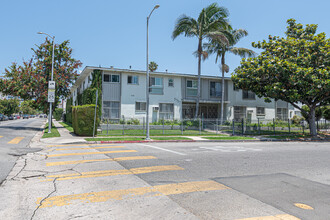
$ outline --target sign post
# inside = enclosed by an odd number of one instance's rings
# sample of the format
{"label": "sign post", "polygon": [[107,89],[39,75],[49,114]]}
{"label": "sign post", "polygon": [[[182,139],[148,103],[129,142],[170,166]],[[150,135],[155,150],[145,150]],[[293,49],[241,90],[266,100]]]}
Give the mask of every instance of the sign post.
{"label": "sign post", "polygon": [[49,81],[48,84],[48,101],[50,104],[49,119],[48,126],[49,130],[48,128],[48,133],[51,133],[52,121],[52,103],[56,102],[55,101],[55,81]]}

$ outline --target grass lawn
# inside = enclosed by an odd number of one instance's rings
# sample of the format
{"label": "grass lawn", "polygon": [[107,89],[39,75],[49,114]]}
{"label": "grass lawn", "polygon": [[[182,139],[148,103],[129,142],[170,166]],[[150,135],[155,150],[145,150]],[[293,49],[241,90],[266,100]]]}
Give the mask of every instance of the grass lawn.
{"label": "grass lawn", "polygon": [[48,133],[48,123],[46,123],[46,126],[44,130],[44,134],[43,134],[42,138],[49,138],[56,137],[60,137],[60,135],[58,131],[54,125],[55,124],[52,124],[51,133]]}
{"label": "grass lawn", "polygon": [[[183,135],[181,132],[181,130],[165,130],[163,135],[163,130],[150,130],[150,136],[196,136],[200,135],[199,131],[193,130],[189,130],[183,131]],[[98,133],[98,136],[141,136],[145,136],[145,133],[144,135],[143,130],[124,130],[124,135],[122,130],[109,130],[107,135],[107,131],[103,129],[102,133]],[[201,131],[201,135],[216,135],[213,133],[205,131]]]}
{"label": "grass lawn", "polygon": [[69,131],[72,132],[74,131],[72,125],[72,124],[65,122],[58,122]]}
{"label": "grass lawn", "polygon": [[[143,137],[117,137],[113,138],[85,138],[86,141],[143,141],[146,139]],[[153,137],[152,140],[191,140],[190,138],[180,137]]]}
{"label": "grass lawn", "polygon": [[240,136],[222,136],[218,137],[219,136],[215,137],[201,137],[209,140],[255,140],[255,138]]}

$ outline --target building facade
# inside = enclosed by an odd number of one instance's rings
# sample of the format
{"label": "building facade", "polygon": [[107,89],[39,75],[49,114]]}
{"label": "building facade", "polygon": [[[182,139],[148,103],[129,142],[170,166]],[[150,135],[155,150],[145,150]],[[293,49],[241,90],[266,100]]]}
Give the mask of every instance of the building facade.
{"label": "building facade", "polygon": [[[80,94],[91,85],[93,70],[101,70],[102,76],[102,119],[118,120],[122,118],[130,119],[133,118],[141,120],[146,117],[146,72],[133,70],[112,68],[92,67],[87,66],[81,73],[79,77],[71,89],[71,94],[73,98],[73,105],[77,104],[77,95]],[[275,118],[286,120],[293,117],[295,110],[289,103],[282,101],[273,101],[266,103],[263,98],[259,98],[252,92],[234,88],[233,82],[227,76],[224,85],[221,82],[221,77],[209,76],[201,76],[201,92],[199,113],[203,118],[210,119],[219,119],[221,114],[221,109],[222,85],[224,88],[224,116],[225,120],[236,120],[247,119],[253,121],[258,119],[271,120]],[[150,72],[149,118],[152,123],[161,119],[171,120],[175,120],[189,119],[194,117],[196,109],[197,89],[197,81],[198,79],[196,75],[161,72]]]}

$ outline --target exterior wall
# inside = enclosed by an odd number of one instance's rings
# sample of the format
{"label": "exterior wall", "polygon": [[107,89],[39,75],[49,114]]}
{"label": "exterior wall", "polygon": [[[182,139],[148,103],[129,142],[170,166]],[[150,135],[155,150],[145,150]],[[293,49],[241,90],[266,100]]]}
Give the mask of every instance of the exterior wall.
{"label": "exterior wall", "polygon": [[[142,120],[146,115],[146,111],[135,111],[135,102],[146,102],[146,77],[145,72],[139,71],[111,69],[101,68],[104,74],[116,74],[120,76],[120,83],[104,82],[102,77],[103,89],[103,93],[102,97],[103,101],[115,101],[120,102],[120,107],[119,116],[121,119],[124,115],[125,119],[136,118]],[[159,109],[154,111],[157,106],[158,108],[160,103],[174,104],[174,119],[182,119],[182,102],[194,104],[197,96],[186,96],[186,88],[187,80],[197,80],[197,76],[193,75],[181,74],[157,73],[150,73],[150,77],[158,77],[163,79],[163,94],[149,94],[149,121],[159,120]],[[275,101],[273,100],[269,103],[264,102],[264,99],[256,96],[255,99],[243,99],[242,90],[235,91],[233,88],[233,82],[227,78],[225,80],[225,93],[224,114],[225,120],[232,120],[234,117],[234,106],[240,106],[244,107],[245,111],[254,122],[259,118],[265,120],[271,120],[276,117],[276,109],[280,108],[284,108],[288,109],[288,117],[293,117],[297,112],[295,108],[289,104],[283,101]],[[221,105],[221,97],[210,97],[210,82],[221,82],[221,77],[206,77],[202,76],[201,83],[201,105],[218,105],[218,117],[220,117]],[[77,99],[77,90],[81,93],[91,85],[91,74],[94,69],[99,69],[95,67],[84,70],[71,90],[71,94],[73,98],[73,105]],[[138,84],[127,84],[128,76],[138,76]],[[257,115],[256,107],[261,107],[265,108],[265,115]],[[168,87],[168,81],[170,78],[174,80],[174,87]],[[249,116],[246,114],[245,117]]]}
{"label": "exterior wall", "polygon": [[[142,120],[142,118],[146,117],[146,111],[135,111],[135,102],[146,102],[146,76],[141,74],[134,74],[122,73],[121,82],[122,82],[121,99],[121,115],[127,118],[137,118]],[[176,76],[156,76],[163,78],[163,95],[153,94],[149,94],[149,121],[159,120],[159,111],[153,111],[153,107],[159,107],[159,103],[165,103],[174,104],[174,119],[181,120],[181,78]],[[127,78],[129,75],[138,76],[138,85],[127,84]],[[168,79],[171,78],[174,80],[174,87],[168,87]],[[150,78],[155,75],[150,74]]]}

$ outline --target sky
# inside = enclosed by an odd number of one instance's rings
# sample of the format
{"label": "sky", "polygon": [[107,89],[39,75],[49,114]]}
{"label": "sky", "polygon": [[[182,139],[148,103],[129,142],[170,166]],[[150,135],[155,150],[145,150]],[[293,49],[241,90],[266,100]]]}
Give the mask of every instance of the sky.
{"label": "sky", "polygon": [[[70,45],[73,50],[73,57],[83,63],[80,71],[86,66],[97,66],[127,69],[131,66],[133,70],[146,70],[146,18],[157,3],[161,6],[152,13],[149,25],[149,60],[158,63],[158,71],[165,72],[197,74],[197,59],[192,53],[197,50],[197,38],[187,38],[182,35],[173,40],[171,36],[177,18],[184,14],[196,19],[203,8],[215,2],[228,9],[230,14],[229,19],[234,29],[242,28],[247,30],[249,35],[240,41],[236,46],[252,49],[251,43],[267,39],[268,35],[277,36],[283,36],[287,26],[286,21],[291,18],[296,19],[298,23],[307,24],[318,24],[318,33],[325,32],[330,38],[330,19],[329,14],[330,0],[278,0],[274,1],[266,0],[224,0],[220,1],[208,0],[73,0],[58,0],[54,1],[46,0],[13,0],[11,1],[2,1],[0,16],[0,74],[4,73],[5,69],[13,62],[20,64],[25,60],[29,60],[33,54],[31,49],[44,42],[45,35],[38,35],[37,32],[44,32],[55,36],[55,42],[60,43],[66,40],[70,40]],[[215,62],[215,55],[211,55],[208,59],[202,63],[202,75],[220,76],[219,66]],[[230,75],[240,63],[241,58],[230,54],[225,57],[231,71],[226,76]]]}

